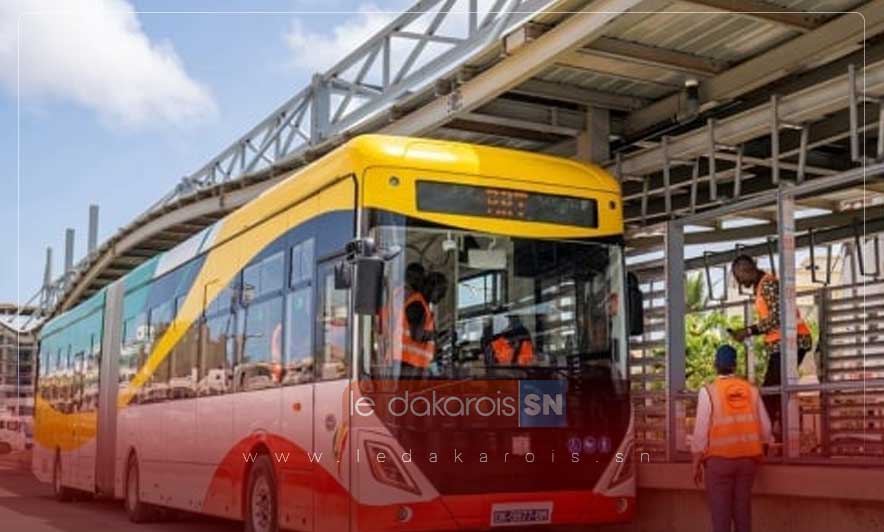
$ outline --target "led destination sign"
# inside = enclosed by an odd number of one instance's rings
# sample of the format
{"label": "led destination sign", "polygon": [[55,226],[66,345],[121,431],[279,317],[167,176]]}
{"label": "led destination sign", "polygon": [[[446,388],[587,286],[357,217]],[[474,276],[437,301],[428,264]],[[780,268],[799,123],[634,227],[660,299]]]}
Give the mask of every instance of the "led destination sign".
{"label": "led destination sign", "polygon": [[417,205],[419,211],[510,219],[532,222],[541,222],[594,228],[598,227],[597,201],[592,199],[537,193],[518,190],[483,187],[426,181],[417,181]]}

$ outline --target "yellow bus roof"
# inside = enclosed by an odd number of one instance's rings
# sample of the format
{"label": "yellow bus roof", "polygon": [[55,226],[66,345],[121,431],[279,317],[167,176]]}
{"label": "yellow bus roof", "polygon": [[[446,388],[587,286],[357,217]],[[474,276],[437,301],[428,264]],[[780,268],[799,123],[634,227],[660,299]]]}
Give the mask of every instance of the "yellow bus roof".
{"label": "yellow bus roof", "polygon": [[338,154],[349,156],[351,163],[363,169],[375,166],[391,166],[417,168],[447,172],[507,178],[544,184],[577,187],[615,193],[620,193],[619,184],[613,176],[596,165],[584,163],[568,159],[525,151],[441,140],[381,135],[363,135],[353,139],[337,150]]}

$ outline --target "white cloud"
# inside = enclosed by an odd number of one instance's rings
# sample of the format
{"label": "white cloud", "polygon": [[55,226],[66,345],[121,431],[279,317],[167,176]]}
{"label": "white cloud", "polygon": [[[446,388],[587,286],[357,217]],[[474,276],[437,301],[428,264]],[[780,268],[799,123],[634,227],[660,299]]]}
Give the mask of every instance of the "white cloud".
{"label": "white cloud", "polygon": [[[217,107],[207,88],[189,77],[170,42],[154,42],[145,34],[131,5],[124,0],[70,0],[60,3],[49,0],[3,0],[0,4],[0,80],[13,94],[16,89],[18,52],[21,97],[25,101],[49,101],[72,102],[96,111],[103,120],[111,124],[131,127],[157,123],[183,125],[213,116]],[[20,51],[16,49],[20,22],[21,31]]]}
{"label": "white cloud", "polygon": [[318,20],[309,15],[304,15],[293,19],[289,30],[285,36],[285,41],[292,53],[294,66],[312,72],[323,72],[347,55],[396,18],[397,13],[391,11],[391,7],[385,10],[373,5],[367,4],[359,7],[355,13],[330,30],[326,29],[313,29],[310,23]]}

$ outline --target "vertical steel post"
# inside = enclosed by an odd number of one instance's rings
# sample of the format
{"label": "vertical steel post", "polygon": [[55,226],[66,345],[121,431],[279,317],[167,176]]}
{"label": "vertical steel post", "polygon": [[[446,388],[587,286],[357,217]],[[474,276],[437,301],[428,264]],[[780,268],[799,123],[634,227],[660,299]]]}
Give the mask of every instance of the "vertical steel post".
{"label": "vertical steel post", "polygon": [[321,143],[326,137],[328,133],[330,116],[331,96],[328,84],[324,80],[322,74],[315,74],[312,79],[312,94],[310,120],[310,144],[315,146]]}
{"label": "vertical steel post", "polygon": [[878,124],[877,149],[877,159],[880,161],[884,160],[884,97],[878,100],[879,109]]}
{"label": "vertical steel post", "polygon": [[65,257],[64,268],[65,286],[69,280],[73,270],[74,258],[75,230],[71,228],[67,228],[65,234]]}
{"label": "vertical steel post", "polygon": [[717,200],[717,182],[716,159],[716,148],[717,150],[715,135],[715,119],[711,118],[707,120],[709,172],[709,196],[712,201]]}
{"label": "vertical steel post", "polygon": [[391,38],[388,36],[384,38],[382,53],[382,85],[385,89],[390,85],[391,79]]}
{"label": "vertical steel post", "polygon": [[669,136],[664,135],[661,140],[661,147],[664,160],[663,175],[664,198],[665,212],[667,216],[672,216],[671,192],[670,188],[671,184],[671,163],[669,153]]}
{"label": "vertical steel post", "polygon": [[741,143],[736,149],[735,174],[734,179],[733,198],[737,199],[741,196],[743,164],[744,147]]}
{"label": "vertical steel post", "polygon": [[50,303],[50,293],[52,281],[52,247],[46,247],[46,260],[44,268],[43,286],[41,304],[41,311],[47,311]]}
{"label": "vertical steel post", "polygon": [[[827,369],[828,361],[828,347],[829,313],[828,304],[830,289],[827,285],[818,290],[815,299],[818,311],[818,321],[820,334],[815,355],[817,364],[818,378],[819,382],[824,383],[828,382],[828,373]],[[831,396],[826,390],[820,390],[820,431],[821,429],[820,440],[824,456],[830,456],[830,427],[831,423],[829,413]]]}
{"label": "vertical steel post", "polygon": [[856,82],[856,70],[854,64],[849,64],[848,69],[849,115],[849,120],[850,134],[849,132],[851,160],[854,162],[860,162],[859,136],[858,129],[858,108]]}
{"label": "vertical steel post", "polygon": [[809,125],[806,124],[802,126],[800,133],[800,144],[799,151],[798,168],[796,182],[800,184],[804,181],[806,172],[806,167],[809,136]]}
{"label": "vertical steel post", "polygon": [[97,249],[99,213],[99,206],[94,204],[89,206],[88,242],[87,249],[87,253],[91,256]]}
{"label": "vertical steel post", "polygon": [[666,226],[664,267],[665,273],[665,291],[667,303],[665,307],[667,377],[666,381],[667,399],[667,459],[672,460],[678,451],[680,443],[684,441],[684,407],[679,398],[679,394],[685,389],[685,361],[686,341],[685,318],[686,310],[684,268],[684,229],[681,224],[675,221],[669,221]]}
{"label": "vertical steel post", "polygon": [[798,458],[800,451],[800,431],[797,398],[788,393],[787,387],[798,384],[797,357],[797,324],[796,317],[797,307],[795,281],[796,270],[795,263],[795,220],[794,215],[795,201],[794,196],[788,193],[786,188],[781,187],[778,196],[777,216],[778,228],[780,303],[781,410],[781,421],[784,449],[784,459]]}
{"label": "vertical steel post", "polygon": [[780,128],[778,112],[778,96],[775,94],[771,96],[771,159],[772,181],[773,185],[778,185],[780,178],[780,170],[779,163],[780,153],[779,130]]}
{"label": "vertical steel post", "polygon": [[577,159],[584,161],[600,164],[610,159],[610,111],[606,109],[590,106],[586,113],[586,128],[577,136]]}
{"label": "vertical steel post", "polygon": [[[754,384],[755,381],[755,353],[753,349],[753,343],[749,337],[744,343],[746,350],[746,359],[747,379]],[[747,325],[751,322],[752,316],[752,310],[748,299],[743,304],[743,324]]]}

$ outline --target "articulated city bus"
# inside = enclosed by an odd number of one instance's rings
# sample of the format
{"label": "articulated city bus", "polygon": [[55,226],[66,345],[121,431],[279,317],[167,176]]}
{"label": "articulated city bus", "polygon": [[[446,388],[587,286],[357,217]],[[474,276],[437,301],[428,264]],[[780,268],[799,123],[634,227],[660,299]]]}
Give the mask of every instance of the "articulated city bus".
{"label": "articulated city bus", "polygon": [[480,530],[503,526],[562,526],[630,520],[635,510],[632,421],[627,382],[627,341],[641,324],[641,295],[624,270],[622,204],[618,183],[598,167],[532,153],[423,139],[363,135],[291,175],[212,226],[144,264],[43,327],[40,342],[33,471],[64,500],[83,492],[122,499],[133,521],[147,521],[165,507],[243,520],[248,531]]}

